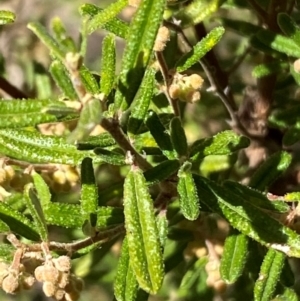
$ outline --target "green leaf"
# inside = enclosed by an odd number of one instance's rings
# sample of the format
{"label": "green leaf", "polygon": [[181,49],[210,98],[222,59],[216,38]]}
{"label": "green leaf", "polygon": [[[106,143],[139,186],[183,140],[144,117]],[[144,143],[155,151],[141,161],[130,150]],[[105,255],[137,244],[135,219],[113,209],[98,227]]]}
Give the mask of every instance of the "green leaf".
{"label": "green leaf", "polygon": [[48,205],[43,208],[44,209],[44,213],[47,224],[50,225],[61,226],[65,228],[81,228],[84,222],[84,216],[82,215],[81,208],[79,205],[70,204],[62,203],[49,203]]}
{"label": "green leaf", "polygon": [[186,27],[197,24],[201,22],[213,13],[218,10],[219,7],[223,4],[224,0],[196,0],[191,2],[182,9],[176,14],[175,13],[175,18],[181,21],[180,25],[185,28]]}
{"label": "green leaf", "polygon": [[[117,18],[114,17],[104,24],[103,25],[103,29],[107,30],[124,39],[126,38],[129,30],[129,25]],[[92,4],[84,4],[80,7],[79,11],[81,15],[88,15],[91,17],[93,17],[100,13],[100,12],[104,10]]]}
{"label": "green leaf", "polygon": [[277,51],[293,57],[300,57],[300,45],[297,45],[293,39],[289,38],[265,29],[261,29],[256,35],[257,38],[263,43],[268,46]]}
{"label": "green leaf", "polygon": [[49,204],[51,200],[51,194],[48,186],[42,176],[33,170],[33,171],[31,174],[31,175],[33,179],[34,186],[37,192],[38,197],[40,202],[42,206],[43,207]]}
{"label": "green leaf", "polygon": [[103,25],[108,22],[119,14],[121,10],[127,6],[128,4],[128,0],[119,0],[114,2],[107,6],[104,10],[100,11],[90,19],[87,25],[87,30],[88,34],[90,34],[96,30],[100,28],[102,28]]}
{"label": "green leaf", "polygon": [[51,64],[49,70],[55,82],[65,96],[71,100],[75,100],[79,98],[73,86],[67,70],[61,61],[58,60],[54,60]]}
{"label": "green leaf", "polygon": [[209,51],[219,42],[225,31],[226,30],[222,27],[217,27],[213,29],[204,37],[204,38],[195,45],[191,51],[186,54],[177,62],[176,66],[176,70],[177,72],[181,72],[185,71],[195,64],[196,63]]}
{"label": "green leaf", "polygon": [[24,130],[4,129],[6,130],[0,130],[0,152],[4,155],[29,162],[38,163],[56,163],[74,165],[79,165],[85,156],[93,158],[95,163],[102,163],[101,157],[96,156],[93,151],[77,151],[76,146],[66,143],[65,138],[61,137],[45,135],[35,132]]}
{"label": "green leaf", "polygon": [[156,71],[152,68],[148,68],[145,73],[144,77],[135,99],[131,106],[131,114],[129,118],[128,125],[128,131],[134,135],[138,134],[146,118],[151,101],[153,97],[154,88],[155,80],[155,75]]}
{"label": "green leaf", "polygon": [[65,27],[62,21],[59,17],[55,17],[51,19],[51,28],[55,39],[64,50],[66,52],[72,52],[76,53],[77,51],[76,43],[74,41],[71,37],[67,35],[67,32]]}
{"label": "green leaf", "polygon": [[266,190],[274,181],[286,171],[290,164],[293,157],[288,153],[284,151],[281,151],[276,153],[271,156],[261,165],[259,167],[255,172],[251,178],[249,185],[250,186],[262,191]]}
{"label": "green leaf", "polygon": [[224,249],[221,260],[220,267],[221,278],[228,283],[233,283],[237,281],[237,280],[242,274],[246,263],[248,251],[248,237],[242,234],[235,230],[233,230],[226,239],[224,245]]}
{"label": "green leaf", "polygon": [[113,88],[115,79],[116,59],[115,40],[115,35],[111,34],[109,34],[103,39],[102,46],[101,69],[101,76],[100,81],[101,93],[103,93],[106,97],[109,95]]}
{"label": "green leaf", "polygon": [[287,13],[279,13],[277,16],[277,21],[279,26],[283,32],[285,34],[290,38],[296,43],[300,46],[300,28],[294,21]]}
{"label": "green leaf", "polygon": [[275,61],[275,62],[270,63],[266,64],[261,64],[256,66],[252,71],[252,76],[256,78],[259,78],[267,76],[273,74],[279,73],[283,71],[283,69],[286,69],[290,66],[287,64],[288,63]]}
{"label": "green leaf", "polygon": [[105,162],[109,164],[116,165],[124,165],[126,164],[125,159],[125,155],[121,153],[114,151],[110,151],[103,148],[98,147],[94,149],[95,154],[100,158],[102,162]]}
{"label": "green leaf", "polygon": [[[93,166],[91,158],[84,158],[81,165],[81,199],[80,197],[82,215],[87,221],[86,227],[90,227],[93,232],[97,222],[98,193],[98,188],[96,184],[96,180],[95,179]],[[90,233],[84,233],[91,236],[93,235]]]}
{"label": "green leaf", "polygon": [[100,89],[98,81],[97,82],[96,78],[87,67],[83,65],[80,69],[80,78],[86,90],[93,95],[97,95],[100,93]]}
{"label": "green leaf", "polygon": [[34,241],[39,241],[40,237],[36,230],[35,226],[33,226],[32,222],[24,215],[3,202],[0,202],[0,220],[4,222],[9,227],[11,231],[28,239]]}
{"label": "green leaf", "polygon": [[285,146],[290,146],[296,143],[300,140],[300,122],[297,122],[296,124],[287,130],[284,134],[283,139],[282,141]]}
{"label": "green leaf", "polygon": [[48,33],[46,29],[43,25],[38,22],[32,22],[27,25],[27,26],[46,46],[51,52],[53,55],[62,61],[64,60],[66,53],[61,47]]}
{"label": "green leaf", "polygon": [[138,287],[138,283],[135,275],[130,264],[130,260],[128,247],[128,243],[126,237],[125,237],[122,244],[121,255],[118,262],[116,277],[114,283],[114,293],[117,301],[135,301],[137,296]]}
{"label": "green leaf", "polygon": [[180,164],[178,160],[167,160],[160,163],[154,167],[144,172],[144,176],[146,180],[148,185],[152,185],[160,182],[167,179],[173,175],[177,172],[180,166]]}
{"label": "green leaf", "polygon": [[59,119],[56,116],[46,113],[47,107],[53,105],[59,107],[66,108],[65,104],[61,101],[49,100],[35,100],[37,99],[20,100],[16,99],[12,100],[6,100],[0,99],[0,128],[17,128],[29,126],[34,126],[43,123],[55,122]]}
{"label": "green leaf", "polygon": [[100,134],[95,136],[89,136],[86,140],[78,142],[77,148],[80,150],[84,150],[93,149],[97,147],[102,147],[102,148],[116,145],[116,143],[114,139],[111,135],[111,134],[107,132],[104,132]]}
{"label": "green leaf", "polygon": [[231,154],[236,151],[249,146],[250,141],[246,136],[241,136],[230,130],[226,131],[223,131],[212,137],[197,141],[193,144],[190,151],[193,161],[196,161],[206,156],[211,155],[227,155]]}
{"label": "green leaf", "polygon": [[14,247],[10,244],[5,243],[1,243],[0,246],[0,259],[2,263],[3,261],[10,264],[13,260],[13,256],[16,250],[15,247]]}
{"label": "green leaf", "polygon": [[230,18],[221,18],[222,25],[226,28],[234,31],[238,34],[246,37],[250,37],[262,28],[259,26],[246,21],[239,20]]}
{"label": "green leaf", "polygon": [[277,111],[276,111],[269,117],[269,121],[272,125],[277,127],[286,129],[288,127],[294,126],[294,125],[298,120],[300,112],[300,105],[295,104],[289,108]]}
{"label": "green leaf", "polygon": [[185,218],[190,219],[188,220],[193,220],[197,219],[200,213],[200,208],[199,201],[197,193],[197,188],[196,188],[192,174],[190,170],[191,166],[191,162],[185,162],[181,167],[178,172],[178,177],[179,179],[177,187],[178,192],[179,196],[180,208]]}
{"label": "green leaf", "polygon": [[155,294],[160,289],[164,276],[164,272],[162,255],[159,235],[154,211],[153,202],[149,193],[146,181],[141,171],[133,165],[132,168],[126,176],[124,186],[124,204],[125,224],[128,242],[130,261],[131,266],[135,274],[140,287],[146,291]]}
{"label": "green leaf", "polygon": [[276,301],[298,301],[299,299],[297,294],[294,289],[286,287],[283,287],[281,288],[282,292],[281,294],[276,296],[275,299],[272,300]]}
{"label": "green leaf", "polygon": [[83,140],[89,135],[100,122],[102,118],[102,111],[101,104],[99,100],[95,98],[93,98],[86,102],[82,110],[76,127],[73,131],[69,136],[67,140],[69,143],[73,143],[78,141]]}
{"label": "green leaf", "polygon": [[230,190],[231,190],[231,192],[236,194],[243,198],[246,202],[247,201],[254,206],[255,206],[259,208],[271,211],[276,211],[282,213],[287,213],[290,209],[289,205],[283,201],[271,201],[261,192],[250,187],[248,187],[237,182],[228,180],[224,182],[224,186]]}
{"label": "green leaf", "polygon": [[40,202],[33,190],[33,185],[34,184],[30,183],[25,186],[24,197],[31,216],[32,216],[35,226],[41,238],[44,242],[48,242],[48,234],[47,225],[44,216],[43,210]]}
{"label": "green leaf", "polygon": [[14,22],[16,17],[16,16],[13,12],[4,10],[0,10],[0,25],[9,24]]}
{"label": "green leaf", "polygon": [[97,229],[103,229],[120,224],[124,223],[124,215],[123,208],[114,207],[110,207],[108,206],[104,207],[100,206],[102,207],[98,207],[97,214]]}
{"label": "green leaf", "polygon": [[262,264],[258,279],[257,280],[254,287],[254,301],[267,301],[271,300],[274,294],[276,287],[278,280],[279,282],[280,275],[282,271],[285,260],[285,254],[282,253],[275,250],[270,249],[267,253]]}
{"label": "green leaf", "polygon": [[260,210],[229,190],[219,186],[214,182],[194,174],[194,180],[198,190],[198,195],[201,203],[214,212],[220,214],[226,218],[232,226],[247,236],[268,247],[282,252],[289,256],[300,257],[300,237],[294,231],[283,225],[278,221],[274,219],[266,212]]}
{"label": "green leaf", "polygon": [[127,41],[122,60],[122,64],[115,99],[115,111],[119,110],[124,111],[130,106],[139,87],[150,59],[152,55],[152,51],[158,30],[163,18],[163,14],[166,0],[159,0],[147,1],[143,0],[139,6],[132,20]]}
{"label": "green leaf", "polygon": [[158,145],[165,156],[172,160],[177,158],[177,155],[173,148],[171,141],[170,135],[166,132],[166,129],[155,112],[151,111],[148,116],[146,120],[146,124],[157,144]]}
{"label": "green leaf", "polygon": [[173,117],[170,123],[170,135],[173,146],[179,157],[187,157],[188,155],[188,148],[187,139],[179,117]]}

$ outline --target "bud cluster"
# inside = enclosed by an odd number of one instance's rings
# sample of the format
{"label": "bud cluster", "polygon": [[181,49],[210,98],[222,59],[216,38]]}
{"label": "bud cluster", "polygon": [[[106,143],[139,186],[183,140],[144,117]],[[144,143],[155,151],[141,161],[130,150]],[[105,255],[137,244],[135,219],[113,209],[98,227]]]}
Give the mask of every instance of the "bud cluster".
{"label": "bud cluster", "polygon": [[78,171],[75,166],[65,165],[57,165],[57,169],[53,172],[54,171],[43,171],[41,174],[44,179],[49,186],[56,192],[67,192],[77,184],[79,183],[79,175]]}
{"label": "bud cluster", "polygon": [[83,284],[82,280],[70,272],[71,266],[71,259],[67,256],[60,256],[60,257],[52,259],[47,260],[44,265],[39,266],[36,268],[34,273],[36,280],[43,283],[43,290],[46,296],[54,298],[55,300],[70,301],[75,301],[79,299],[80,293],[83,288]]}
{"label": "bud cluster", "polygon": [[35,282],[35,279],[30,273],[26,272],[26,271],[23,265],[19,265],[18,269],[12,268],[7,264],[3,262],[0,262],[0,287],[7,293],[14,294],[21,290],[28,290],[32,287]]}
{"label": "bud cluster", "polygon": [[199,100],[201,96],[199,90],[202,86],[203,82],[203,80],[201,76],[197,74],[192,74],[188,76],[186,75],[178,74],[178,73],[174,75],[173,81],[169,88],[169,92],[170,96],[174,99],[179,99],[182,101],[193,103]]}
{"label": "bud cluster", "polygon": [[18,249],[15,254],[14,259],[11,265],[4,262],[0,262],[0,286],[6,293],[13,294],[18,293],[19,291],[31,289],[36,281],[41,282],[43,291],[47,297],[51,297],[55,300],[68,301],[75,301],[79,299],[83,286],[83,281],[72,273],[71,272],[71,259],[67,256],[61,256],[54,258],[49,254],[45,258],[41,252],[24,252],[20,257],[20,249]]}

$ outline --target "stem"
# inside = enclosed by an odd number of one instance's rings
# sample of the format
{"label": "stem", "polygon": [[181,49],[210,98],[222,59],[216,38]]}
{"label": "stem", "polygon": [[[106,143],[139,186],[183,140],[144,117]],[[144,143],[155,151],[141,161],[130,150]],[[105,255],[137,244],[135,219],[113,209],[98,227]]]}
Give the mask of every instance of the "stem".
{"label": "stem", "polygon": [[169,92],[170,82],[168,66],[167,65],[164,57],[162,52],[157,52],[159,51],[155,52],[155,55],[160,67],[161,73],[163,77],[165,85],[166,88],[165,88],[164,92],[169,102],[173,109],[174,115],[180,117],[181,116],[179,107],[178,103],[178,99],[175,99],[170,96]]}
{"label": "stem", "polygon": [[4,91],[5,93],[9,95],[13,98],[18,99],[28,99],[28,95],[27,95],[23,92],[11,84],[4,78],[1,75],[0,77],[0,89]]}
{"label": "stem", "polygon": [[267,22],[268,18],[268,14],[267,13],[256,1],[257,0],[248,0],[249,5],[250,5],[258,16],[264,23]]}
{"label": "stem", "polygon": [[152,168],[151,164],[149,164],[145,158],[141,156],[138,152],[131,144],[120,127],[118,121],[115,119],[111,119],[103,118],[101,121],[101,126],[109,132],[113,137],[121,148],[126,152],[130,152],[134,157],[135,162],[137,163],[142,170],[146,170]]}

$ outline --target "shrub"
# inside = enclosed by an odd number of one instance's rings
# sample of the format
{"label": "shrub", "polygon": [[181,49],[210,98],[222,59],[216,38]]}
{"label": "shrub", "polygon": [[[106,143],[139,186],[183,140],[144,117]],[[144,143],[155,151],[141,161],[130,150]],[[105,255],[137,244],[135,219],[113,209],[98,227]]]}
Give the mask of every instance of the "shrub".
{"label": "shrub", "polygon": [[[218,300],[297,300],[299,272],[300,242],[298,217],[299,185],[299,111],[298,99],[300,44],[300,29],[297,23],[299,11],[294,1],[271,1],[147,0],[135,1],[119,0],[102,9],[92,4],[82,4],[78,10],[82,18],[79,44],[69,36],[61,19],[53,18],[50,31],[39,22],[29,22],[28,27],[49,50],[50,57],[49,72],[43,67],[33,73],[36,85],[30,94],[15,87],[1,76],[0,85],[3,97],[0,101],[0,199],[0,230],[4,237],[0,246],[0,284],[5,293],[21,293],[41,281],[44,294],[57,300],[76,300],[93,285],[101,286],[118,301],[148,300],[150,294],[155,299]],[[87,40],[92,33],[101,29],[106,31],[102,42],[101,73],[86,64]],[[3,32],[15,19],[14,13],[2,10],[0,16]],[[126,41],[117,76],[116,38]],[[129,22],[122,21],[117,15],[128,6],[136,7]],[[84,260],[90,260],[90,264],[82,272]],[[85,289],[81,278],[85,278],[87,285]],[[102,265],[113,272],[103,271]]]}

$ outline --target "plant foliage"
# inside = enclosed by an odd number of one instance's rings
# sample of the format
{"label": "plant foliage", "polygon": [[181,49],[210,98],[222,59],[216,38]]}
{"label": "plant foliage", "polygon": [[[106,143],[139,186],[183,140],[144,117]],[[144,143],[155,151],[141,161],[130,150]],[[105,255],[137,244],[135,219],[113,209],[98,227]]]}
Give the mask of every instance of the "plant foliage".
{"label": "plant foliage", "polygon": [[[82,277],[89,284],[103,285],[101,275],[110,273],[97,270],[102,262],[114,271],[106,280],[113,292],[109,298],[119,301],[141,301],[161,297],[167,300],[241,300],[298,300],[300,274],[296,267],[300,255],[299,214],[299,161],[300,122],[299,118],[300,46],[299,8],[294,1],[271,1],[142,0],[138,1],[116,0],[102,8],[92,4],[81,3],[79,10],[82,22],[79,42],[70,36],[64,20],[56,17],[51,21],[51,30],[33,17],[27,27],[48,52],[42,71],[33,70],[34,85],[31,91],[18,89],[0,74],[0,231],[5,238],[0,245],[0,285],[5,293],[16,294],[32,287],[36,281],[41,282],[44,294],[57,300],[78,300],[83,289]],[[93,39],[100,31],[103,36],[99,70],[88,61],[88,39]],[[0,10],[1,35],[18,20],[13,12]],[[124,41],[125,48],[119,59],[118,40]],[[242,12],[240,18],[227,18],[234,10]],[[130,8],[130,16],[125,22],[121,13]],[[233,54],[226,47],[236,48]],[[87,258],[89,266],[82,264]]]}

